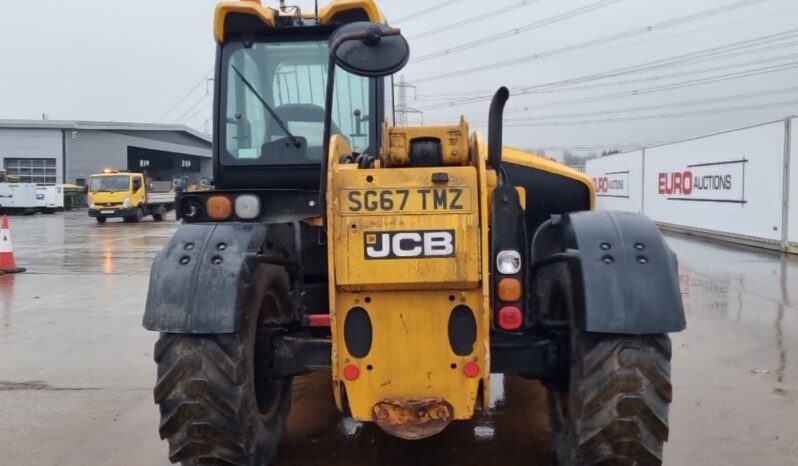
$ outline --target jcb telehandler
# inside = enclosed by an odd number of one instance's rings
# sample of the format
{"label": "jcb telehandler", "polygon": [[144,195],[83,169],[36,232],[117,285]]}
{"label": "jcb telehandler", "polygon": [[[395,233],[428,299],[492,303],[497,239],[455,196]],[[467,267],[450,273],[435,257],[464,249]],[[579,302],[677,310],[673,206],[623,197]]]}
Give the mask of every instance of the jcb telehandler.
{"label": "jcb telehandler", "polygon": [[215,36],[218,45],[214,110],[214,189],[180,194],[176,210],[183,223],[153,264],[144,327],[161,333],[153,354],[159,369],[154,394],[161,411],[160,436],[169,441],[171,461],[186,464],[266,465],[275,460],[291,402],[292,378],[313,371],[330,371],[338,409],[358,421],[375,423],[390,435],[416,440],[438,433],[453,421],[468,420],[488,402],[491,373],[513,374],[541,380],[547,389],[555,448],[561,465],[661,465],[671,395],[669,334],[685,327],[675,257],[651,220],[627,213],[593,212],[594,188],[586,177],[548,160],[502,146],[502,110],[509,91],[501,87],[491,102],[487,145],[462,121],[451,126],[391,127],[391,76],[408,61],[409,48],[397,29],[390,28],[373,0],[337,0],[307,15],[293,7],[272,9],[255,0],[223,2],[216,9]]}

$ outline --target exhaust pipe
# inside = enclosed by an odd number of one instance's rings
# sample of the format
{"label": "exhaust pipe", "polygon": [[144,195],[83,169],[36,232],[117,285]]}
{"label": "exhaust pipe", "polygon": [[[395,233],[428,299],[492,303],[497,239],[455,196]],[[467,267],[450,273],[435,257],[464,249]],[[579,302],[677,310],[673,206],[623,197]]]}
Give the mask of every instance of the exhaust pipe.
{"label": "exhaust pipe", "polygon": [[501,169],[502,143],[503,119],[503,112],[505,104],[509,97],[509,90],[503,86],[497,90],[492,99],[489,111],[488,134],[488,165],[499,173]]}

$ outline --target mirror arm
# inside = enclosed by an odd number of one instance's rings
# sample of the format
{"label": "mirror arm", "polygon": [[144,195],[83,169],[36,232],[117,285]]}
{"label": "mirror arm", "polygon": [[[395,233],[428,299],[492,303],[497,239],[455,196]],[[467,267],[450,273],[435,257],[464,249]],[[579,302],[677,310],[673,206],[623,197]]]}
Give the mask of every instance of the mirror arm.
{"label": "mirror arm", "polygon": [[322,140],[323,150],[320,170],[319,199],[318,203],[320,210],[323,231],[327,231],[327,202],[326,198],[327,186],[327,175],[330,150],[332,110],[334,98],[334,84],[336,64],[335,59],[338,48],[345,42],[356,40],[360,40],[370,45],[378,43],[382,37],[400,35],[401,31],[397,28],[389,28],[385,30],[372,30],[352,32],[335,38],[330,47],[327,75],[323,142]]}
{"label": "mirror arm", "polygon": [[327,203],[326,198],[328,162],[330,150],[332,110],[334,98],[334,76],[336,67],[334,54],[341,42],[337,41],[331,47],[327,72],[326,97],[325,107],[324,126],[322,146],[323,151],[321,161],[319,191],[319,199],[318,203],[322,222],[322,230],[327,232]]}

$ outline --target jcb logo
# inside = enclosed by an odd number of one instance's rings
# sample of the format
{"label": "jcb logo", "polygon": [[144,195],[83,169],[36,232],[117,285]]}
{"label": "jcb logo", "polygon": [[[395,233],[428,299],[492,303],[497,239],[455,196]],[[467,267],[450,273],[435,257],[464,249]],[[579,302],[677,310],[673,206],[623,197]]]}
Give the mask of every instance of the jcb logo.
{"label": "jcb logo", "polygon": [[454,256],[455,248],[455,237],[454,230],[446,230],[442,231],[407,231],[385,232],[364,232],[365,259],[371,259],[433,258],[450,257]]}

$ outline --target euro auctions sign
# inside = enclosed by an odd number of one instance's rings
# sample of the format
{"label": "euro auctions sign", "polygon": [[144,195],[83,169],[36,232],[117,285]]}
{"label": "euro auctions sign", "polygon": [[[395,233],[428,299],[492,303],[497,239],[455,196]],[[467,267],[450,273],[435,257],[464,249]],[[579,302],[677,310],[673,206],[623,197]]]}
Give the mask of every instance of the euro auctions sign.
{"label": "euro auctions sign", "polygon": [[606,173],[593,177],[593,181],[596,188],[596,197],[612,197],[629,198],[629,184],[630,170],[625,170]]}
{"label": "euro auctions sign", "polygon": [[717,161],[706,161],[690,164],[677,171],[665,172],[658,172],[658,194],[670,201],[729,203],[746,204],[745,193],[745,178],[746,166],[749,161],[744,157],[729,157],[729,158]]}

